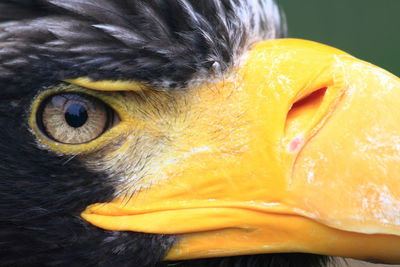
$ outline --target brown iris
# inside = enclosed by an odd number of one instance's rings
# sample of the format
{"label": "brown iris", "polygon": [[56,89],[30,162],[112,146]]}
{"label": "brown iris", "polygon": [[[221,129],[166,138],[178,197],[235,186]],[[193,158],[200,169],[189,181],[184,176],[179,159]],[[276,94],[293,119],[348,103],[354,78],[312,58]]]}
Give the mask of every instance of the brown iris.
{"label": "brown iris", "polygon": [[90,96],[79,94],[71,94],[62,94],[49,97],[44,103],[42,110],[39,114],[39,119],[44,132],[51,138],[60,143],[73,144],[82,144],[94,140],[107,130],[113,123],[115,117],[112,110],[100,100]]}

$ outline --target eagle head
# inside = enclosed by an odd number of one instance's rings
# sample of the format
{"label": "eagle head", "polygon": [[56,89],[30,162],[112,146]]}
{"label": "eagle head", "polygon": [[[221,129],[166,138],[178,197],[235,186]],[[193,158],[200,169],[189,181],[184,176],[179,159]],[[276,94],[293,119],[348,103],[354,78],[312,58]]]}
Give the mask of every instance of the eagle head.
{"label": "eagle head", "polygon": [[283,14],[272,0],[36,0],[7,0],[0,4],[0,265],[13,266],[26,265],[136,266],[324,266],[332,255],[392,263],[400,262],[400,189],[398,185],[400,140],[399,116],[400,80],[387,72],[337,49],[309,41],[282,38],[287,33]]}

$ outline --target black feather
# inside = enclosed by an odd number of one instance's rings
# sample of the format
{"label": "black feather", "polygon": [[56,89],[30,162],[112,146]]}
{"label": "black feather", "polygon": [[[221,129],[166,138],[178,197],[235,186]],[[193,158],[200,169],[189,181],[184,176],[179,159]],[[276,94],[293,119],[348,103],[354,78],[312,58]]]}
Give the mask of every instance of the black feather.
{"label": "black feather", "polygon": [[157,264],[157,267],[227,267],[322,267],[326,266],[329,262],[333,262],[333,258],[318,255],[304,254],[293,254],[276,254],[254,255],[240,256],[221,258],[202,259],[198,260],[164,263]]}
{"label": "black feather", "polygon": [[[33,136],[29,133],[25,124],[25,112],[28,108],[29,101],[23,100],[6,111],[0,119],[0,198],[0,266],[151,266],[163,258],[166,252],[176,239],[171,236],[154,235],[128,232],[112,232],[103,230],[90,225],[80,218],[80,212],[92,203],[108,201],[112,199],[114,191],[111,181],[112,177],[88,171],[86,167],[76,159],[71,160],[37,148]],[[28,94],[27,100],[33,96]]]}
{"label": "black feather", "polygon": [[[1,13],[22,12],[18,20],[10,20],[10,15],[0,17],[5,22],[0,24],[0,41],[2,45],[0,52],[0,85],[6,83],[20,87],[35,81],[45,82],[82,76],[88,76],[94,79],[130,79],[143,81],[155,86],[164,88],[185,87],[191,81],[209,80],[213,76],[228,71],[237,58],[255,41],[283,36],[284,32],[279,23],[279,12],[269,3],[270,13],[262,12],[262,6],[259,1],[229,0],[218,1],[176,0],[138,0],[134,1],[120,0],[113,1],[105,0],[72,0],[67,1],[55,0],[42,1],[12,1],[1,6]],[[18,77],[13,76],[18,72]]]}

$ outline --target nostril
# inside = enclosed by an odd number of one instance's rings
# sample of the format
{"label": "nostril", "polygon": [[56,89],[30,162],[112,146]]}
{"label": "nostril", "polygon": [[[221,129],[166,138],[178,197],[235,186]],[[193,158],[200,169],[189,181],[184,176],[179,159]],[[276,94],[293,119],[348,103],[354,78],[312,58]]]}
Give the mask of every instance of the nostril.
{"label": "nostril", "polygon": [[306,108],[310,108],[319,107],[322,102],[324,96],[326,92],[327,88],[326,87],[315,91],[307,96],[299,100],[293,104],[288,114],[288,117],[293,116],[293,113],[295,113],[299,110]]}
{"label": "nostril", "polygon": [[322,103],[327,90],[327,88],[325,87],[311,93],[295,102],[290,109],[287,115],[285,126],[285,134],[286,140],[291,140],[307,132],[312,125],[313,118],[319,109]]}

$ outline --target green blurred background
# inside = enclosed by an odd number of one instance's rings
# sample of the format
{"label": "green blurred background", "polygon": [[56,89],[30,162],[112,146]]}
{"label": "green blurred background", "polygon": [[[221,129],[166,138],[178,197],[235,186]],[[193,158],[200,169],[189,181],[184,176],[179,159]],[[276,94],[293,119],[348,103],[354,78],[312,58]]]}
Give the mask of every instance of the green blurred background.
{"label": "green blurred background", "polygon": [[399,49],[400,43],[400,0],[276,0],[287,16],[289,37],[307,39],[327,44],[345,51],[361,59],[368,61],[385,69],[400,77],[400,53]]}

